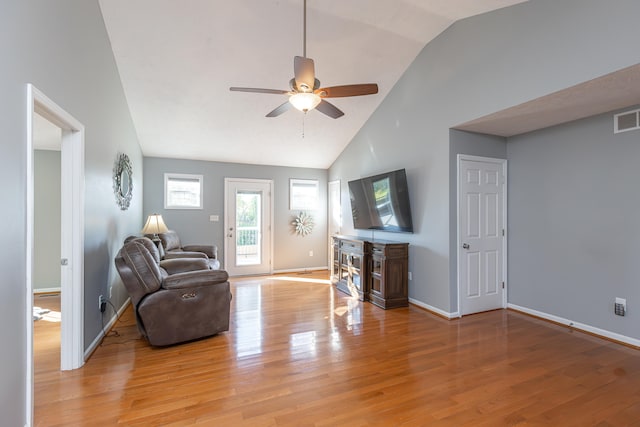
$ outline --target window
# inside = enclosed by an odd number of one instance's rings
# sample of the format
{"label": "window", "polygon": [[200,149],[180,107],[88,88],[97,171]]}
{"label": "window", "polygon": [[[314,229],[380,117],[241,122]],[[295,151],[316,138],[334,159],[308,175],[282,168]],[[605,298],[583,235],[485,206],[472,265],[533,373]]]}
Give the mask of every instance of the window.
{"label": "window", "polygon": [[319,189],[318,180],[290,179],[290,210],[316,210],[318,206]]}
{"label": "window", "polygon": [[164,206],[165,209],[203,209],[203,188],[202,184],[203,176],[200,175],[165,173],[164,184],[165,191]]}

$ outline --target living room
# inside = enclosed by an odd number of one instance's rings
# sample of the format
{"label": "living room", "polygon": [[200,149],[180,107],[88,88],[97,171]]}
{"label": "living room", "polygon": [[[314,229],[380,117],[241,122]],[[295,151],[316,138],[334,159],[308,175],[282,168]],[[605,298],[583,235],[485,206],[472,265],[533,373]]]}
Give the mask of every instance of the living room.
{"label": "living room", "polygon": [[[529,1],[456,22],[424,47],[377,108],[328,168],[274,167],[227,162],[159,158],[142,152],[98,2],[11,2],[0,15],[0,25],[6,33],[0,42],[6,60],[0,72],[2,127],[7,132],[2,161],[5,182],[16,182],[5,190],[6,230],[10,244],[3,249],[2,263],[6,276],[0,292],[2,299],[2,336],[11,344],[1,356],[2,412],[7,425],[24,425],[29,411],[25,379],[29,361],[26,354],[27,210],[25,87],[30,82],[85,125],[84,284],[84,349],[101,336],[102,316],[95,308],[98,296],[112,294],[112,303],[119,308],[128,300],[112,262],[125,237],[139,233],[148,214],[158,212],[191,243],[213,242],[221,247],[225,233],[222,221],[210,222],[210,215],[224,215],[223,177],[272,179],[275,183],[276,214],[273,270],[296,270],[327,265],[326,187],[329,181],[341,180],[343,232],[352,234],[347,181],[404,167],[407,172],[414,223],[414,234],[375,236],[409,242],[410,302],[454,319],[459,314],[457,264],[457,154],[508,159],[508,237],[507,302],[559,322],[567,320],[631,345],[639,345],[634,304],[640,297],[637,285],[638,265],[633,256],[637,233],[632,213],[640,207],[634,191],[638,173],[632,162],[638,155],[636,132],[613,133],[613,114],[638,108],[640,98],[625,105],[602,103],[603,110],[571,122],[512,136],[478,137],[455,129],[463,124],[637,66],[638,15],[640,6],[636,1]],[[162,173],[205,174],[206,208],[194,215],[162,209]],[[290,178],[318,179],[321,197],[314,232],[303,239],[291,234],[288,188]],[[128,210],[120,211],[113,198],[112,171],[118,153],[127,153],[133,166],[134,193]],[[625,298],[629,307],[625,317],[616,316],[612,309],[616,297]],[[626,92],[638,91],[633,84]]]}

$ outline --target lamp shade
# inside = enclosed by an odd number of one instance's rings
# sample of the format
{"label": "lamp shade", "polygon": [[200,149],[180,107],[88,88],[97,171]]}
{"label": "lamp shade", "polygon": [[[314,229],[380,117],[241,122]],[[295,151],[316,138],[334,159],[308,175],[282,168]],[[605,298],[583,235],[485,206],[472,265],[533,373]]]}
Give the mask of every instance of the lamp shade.
{"label": "lamp shade", "polygon": [[289,101],[295,108],[301,111],[306,112],[313,109],[321,102],[321,98],[317,94],[310,92],[300,92],[290,96]]}
{"label": "lamp shade", "polygon": [[163,233],[169,231],[163,220],[162,216],[159,214],[152,214],[148,216],[146,223],[141,232],[144,234],[151,234],[156,235],[159,233]]}

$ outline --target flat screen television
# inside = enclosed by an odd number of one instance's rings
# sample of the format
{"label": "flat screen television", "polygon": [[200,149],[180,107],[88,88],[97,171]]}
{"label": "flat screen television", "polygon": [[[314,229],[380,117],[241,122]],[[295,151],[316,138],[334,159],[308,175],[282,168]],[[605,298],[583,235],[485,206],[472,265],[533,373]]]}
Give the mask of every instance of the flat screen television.
{"label": "flat screen television", "polygon": [[350,196],[353,225],[355,229],[388,231],[389,232],[413,232],[413,228],[409,196],[405,169],[395,171],[368,177],[348,182]]}

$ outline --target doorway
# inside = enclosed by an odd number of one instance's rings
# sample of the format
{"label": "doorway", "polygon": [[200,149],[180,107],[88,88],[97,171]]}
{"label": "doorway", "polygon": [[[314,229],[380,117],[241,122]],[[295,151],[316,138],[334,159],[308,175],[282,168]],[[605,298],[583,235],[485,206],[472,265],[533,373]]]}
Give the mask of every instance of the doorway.
{"label": "doorway", "polygon": [[329,257],[328,262],[329,270],[332,271],[333,260],[333,248],[332,235],[340,234],[342,222],[341,211],[341,198],[340,181],[336,180],[328,183],[328,216],[329,220],[328,229],[328,251]]}
{"label": "doorway", "polygon": [[27,84],[27,129],[26,150],[27,212],[26,248],[26,353],[28,357],[26,383],[26,417],[28,426],[33,424],[33,289],[34,263],[34,124],[36,113],[61,129],[61,182],[60,186],[61,212],[61,257],[60,261],[61,269],[60,280],[61,294],[60,369],[67,370],[79,368],[84,364],[83,320],[84,240],[84,126],[72,116],[32,85]]}
{"label": "doorway", "polygon": [[505,236],[506,212],[506,159],[497,159],[463,155],[458,155],[458,266],[457,270],[458,280],[458,304],[460,316],[464,315],[506,307],[506,290],[505,286],[506,268],[506,240]]}
{"label": "doorway", "polygon": [[273,209],[272,198],[273,182],[269,180],[258,180],[231,178],[225,178],[225,245],[224,258],[225,270],[232,276],[259,274],[270,274],[272,270],[272,217]]}
{"label": "doorway", "polygon": [[[61,245],[61,129],[38,114],[34,113],[33,133],[34,189],[34,208],[33,275],[32,279],[33,295],[33,315],[34,381],[50,372],[60,371],[61,365],[61,344],[60,339]],[[34,406],[43,400],[36,391],[34,398]]]}

